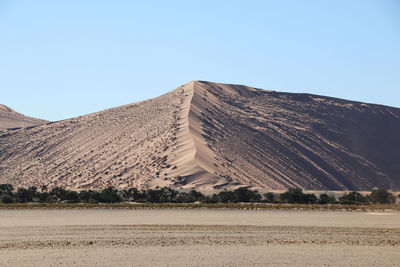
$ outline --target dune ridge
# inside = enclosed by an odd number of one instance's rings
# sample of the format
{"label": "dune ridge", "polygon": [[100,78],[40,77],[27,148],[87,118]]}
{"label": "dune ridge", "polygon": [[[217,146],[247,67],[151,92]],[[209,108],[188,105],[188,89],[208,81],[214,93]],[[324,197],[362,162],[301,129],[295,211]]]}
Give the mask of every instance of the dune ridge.
{"label": "dune ridge", "polygon": [[102,111],[71,119],[18,129],[0,130],[0,183],[10,183],[16,186],[60,186],[73,189],[102,188],[106,186],[147,188],[168,187],[200,190],[231,189],[241,186],[262,189],[283,189],[291,187],[319,190],[367,190],[376,187],[391,189],[400,189],[400,142],[400,109],[315,95],[274,92],[245,86],[198,81],[193,81],[159,97]]}
{"label": "dune ridge", "polygon": [[10,128],[17,128],[33,126],[43,124],[47,122],[47,121],[30,117],[23,115],[8,107],[0,104],[0,130],[2,130]]}

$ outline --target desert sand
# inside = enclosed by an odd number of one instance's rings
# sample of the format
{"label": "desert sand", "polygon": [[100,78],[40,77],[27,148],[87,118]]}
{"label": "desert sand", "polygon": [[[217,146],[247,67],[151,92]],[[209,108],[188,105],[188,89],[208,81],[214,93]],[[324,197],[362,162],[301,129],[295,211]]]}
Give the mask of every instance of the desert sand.
{"label": "desert sand", "polygon": [[111,185],[120,188],[134,187],[141,188],[154,188],[166,186],[173,188],[209,191],[247,186],[256,189],[281,190],[292,187],[314,190],[370,190],[374,187],[400,189],[400,165],[398,160],[400,156],[400,109],[315,95],[284,93],[263,90],[246,86],[195,81],[183,85],[160,97],[75,118],[18,129],[0,130],[0,182],[24,187],[46,185],[50,187],[60,186],[73,189],[102,188]]}
{"label": "desert sand", "polygon": [[396,266],[400,260],[400,212],[352,212],[306,211],[186,210],[169,209],[162,210],[0,210],[0,266],[72,266],[216,266],[279,266],[283,265],[320,266]]}
{"label": "desert sand", "polygon": [[33,126],[42,124],[47,123],[47,121],[34,118],[23,115],[4,105],[0,105],[0,131],[3,130],[10,128],[19,128]]}

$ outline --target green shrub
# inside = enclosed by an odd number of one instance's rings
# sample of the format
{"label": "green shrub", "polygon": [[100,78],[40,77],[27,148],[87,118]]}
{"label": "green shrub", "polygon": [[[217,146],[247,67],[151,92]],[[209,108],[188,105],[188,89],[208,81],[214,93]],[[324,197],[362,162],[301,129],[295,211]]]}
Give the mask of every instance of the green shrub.
{"label": "green shrub", "polygon": [[289,188],[287,192],[280,194],[280,198],[282,202],[286,203],[290,203],[309,204],[313,204],[317,202],[317,197],[313,194],[304,194],[300,188]]}
{"label": "green shrub", "polygon": [[[237,203],[239,200],[238,196],[235,192],[229,191],[221,191],[217,196],[217,202],[228,203]],[[240,202],[249,202],[247,201],[243,201],[243,200]]]}
{"label": "green shrub", "polygon": [[64,196],[63,200],[68,202],[71,203],[76,203],[80,202],[79,195],[76,191],[67,191],[65,195]]}
{"label": "green shrub", "polygon": [[321,204],[333,204],[337,202],[335,196],[332,195],[322,194],[319,196],[319,200],[318,203]]}
{"label": "green shrub", "polygon": [[0,195],[7,195],[11,196],[14,189],[12,185],[10,184],[0,184]]}
{"label": "green shrub", "polygon": [[7,195],[3,195],[2,200],[3,203],[9,204],[14,203],[14,198],[10,197],[12,196]]}
{"label": "green shrub", "polygon": [[341,197],[339,199],[340,204],[367,204],[368,202],[368,197],[364,196],[361,193],[353,191],[351,192],[347,194],[347,193]]}
{"label": "green shrub", "polygon": [[98,199],[96,199],[100,202],[107,203],[112,203],[121,202],[122,200],[121,196],[119,194],[118,190],[112,187],[108,187],[108,188],[102,190],[100,194],[98,195]]}
{"label": "green shrub", "polygon": [[23,203],[31,202],[34,199],[32,199],[30,194],[28,190],[24,188],[18,188],[18,189],[15,195],[18,202]]}
{"label": "green shrub", "polygon": [[269,192],[264,194],[265,202],[268,203],[274,203],[276,201],[275,196],[272,192]]}
{"label": "green shrub", "polygon": [[245,187],[241,187],[239,188],[238,188],[233,191],[237,198],[237,201],[240,202],[260,202],[262,198],[262,197],[257,190],[249,190],[249,189]]}
{"label": "green shrub", "polygon": [[370,195],[370,198],[371,202],[375,203],[384,204],[390,204],[395,203],[396,200],[394,195],[384,189],[376,189],[378,190],[373,190]]}

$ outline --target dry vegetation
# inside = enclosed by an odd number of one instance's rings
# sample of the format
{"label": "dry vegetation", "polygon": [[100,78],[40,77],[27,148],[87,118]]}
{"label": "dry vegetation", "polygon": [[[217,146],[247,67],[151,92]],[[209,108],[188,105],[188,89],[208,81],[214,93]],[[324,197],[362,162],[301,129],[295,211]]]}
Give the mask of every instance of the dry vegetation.
{"label": "dry vegetation", "polygon": [[400,211],[400,204],[376,204],[360,205],[338,204],[281,204],[259,203],[203,203],[199,204],[193,203],[134,203],[124,202],[122,203],[99,203],[95,204],[87,203],[20,203],[10,204],[0,203],[0,209],[6,209],[10,210],[17,209],[96,209],[227,209],[250,210],[295,210],[344,211]]}

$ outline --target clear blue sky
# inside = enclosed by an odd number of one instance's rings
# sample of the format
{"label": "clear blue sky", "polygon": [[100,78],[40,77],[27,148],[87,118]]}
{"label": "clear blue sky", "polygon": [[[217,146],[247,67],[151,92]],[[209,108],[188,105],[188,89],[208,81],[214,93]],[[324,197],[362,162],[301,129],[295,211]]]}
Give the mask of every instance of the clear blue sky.
{"label": "clear blue sky", "polygon": [[291,92],[305,92],[400,107],[400,1],[395,0],[309,1],[147,1],[40,1],[0,0],[0,103],[7,105],[24,114],[50,120],[60,120],[158,96],[192,80],[206,80],[219,82],[244,84],[260,88]]}

